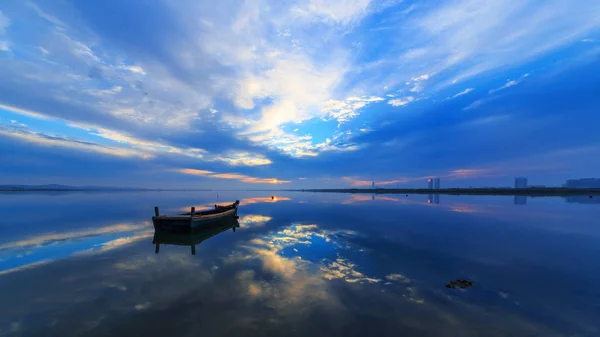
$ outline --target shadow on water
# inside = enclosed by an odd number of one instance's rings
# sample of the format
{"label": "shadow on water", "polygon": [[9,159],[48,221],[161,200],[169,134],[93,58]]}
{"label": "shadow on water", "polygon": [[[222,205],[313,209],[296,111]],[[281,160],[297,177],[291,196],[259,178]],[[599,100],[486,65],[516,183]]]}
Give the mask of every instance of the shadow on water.
{"label": "shadow on water", "polygon": [[227,217],[217,222],[209,224],[202,228],[197,230],[192,233],[186,233],[178,231],[159,230],[155,230],[154,236],[152,241],[155,246],[155,252],[157,255],[160,251],[160,245],[166,245],[189,246],[191,249],[191,254],[195,255],[197,245],[210,238],[231,229],[234,233],[240,226],[239,221],[233,217]]}

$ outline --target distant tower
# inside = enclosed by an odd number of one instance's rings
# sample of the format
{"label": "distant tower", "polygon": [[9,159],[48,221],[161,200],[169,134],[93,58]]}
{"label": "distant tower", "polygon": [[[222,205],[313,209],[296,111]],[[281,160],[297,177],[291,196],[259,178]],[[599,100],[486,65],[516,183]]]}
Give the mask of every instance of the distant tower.
{"label": "distant tower", "polygon": [[434,189],[438,190],[439,188],[440,190],[440,178],[434,178]]}
{"label": "distant tower", "polygon": [[433,184],[434,186],[433,180],[432,178],[428,178],[427,183],[428,181],[428,189],[433,189]]}
{"label": "distant tower", "polygon": [[516,177],[515,180],[515,188],[527,188],[528,186],[528,181],[526,177]]}
{"label": "distant tower", "polygon": [[372,181],[372,189],[375,189],[375,183],[376,182]]}

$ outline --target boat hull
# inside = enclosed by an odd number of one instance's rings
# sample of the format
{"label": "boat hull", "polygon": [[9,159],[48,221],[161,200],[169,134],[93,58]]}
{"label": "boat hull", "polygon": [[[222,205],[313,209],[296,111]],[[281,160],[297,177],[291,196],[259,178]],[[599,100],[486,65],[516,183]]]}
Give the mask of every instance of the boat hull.
{"label": "boat hull", "polygon": [[176,215],[170,215],[156,216],[152,217],[153,223],[155,230],[160,231],[169,230],[167,231],[189,232],[193,232],[209,226],[229,217],[233,217],[237,215],[237,202],[231,206],[217,206],[215,212],[210,214],[202,214],[202,212],[196,213],[193,216],[188,214]]}

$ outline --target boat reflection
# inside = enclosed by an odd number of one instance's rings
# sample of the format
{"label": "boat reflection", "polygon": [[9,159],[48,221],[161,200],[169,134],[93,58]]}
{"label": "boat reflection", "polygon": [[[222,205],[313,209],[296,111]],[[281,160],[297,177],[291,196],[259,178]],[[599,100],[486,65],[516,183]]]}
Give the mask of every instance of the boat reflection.
{"label": "boat reflection", "polygon": [[157,255],[160,251],[160,245],[168,245],[187,246],[191,247],[191,254],[195,256],[196,250],[196,245],[216,235],[229,230],[231,228],[234,233],[240,225],[237,219],[233,217],[228,217],[209,225],[192,233],[185,233],[173,231],[165,231],[155,230],[153,239],[153,243],[155,246],[155,252]]}

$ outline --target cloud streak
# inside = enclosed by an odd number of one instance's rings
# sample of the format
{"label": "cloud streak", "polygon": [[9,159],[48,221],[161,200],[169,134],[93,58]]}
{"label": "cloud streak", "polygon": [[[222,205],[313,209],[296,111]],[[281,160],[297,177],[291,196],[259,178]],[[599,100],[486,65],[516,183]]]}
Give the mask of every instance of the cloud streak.
{"label": "cloud streak", "polygon": [[468,88],[450,97],[448,97],[444,100],[449,100],[454,99],[461,96],[465,95],[475,90],[474,88]]}
{"label": "cloud streak", "polygon": [[496,93],[497,92],[514,86],[518,84],[525,78],[529,76],[529,74],[524,74],[520,79],[516,80],[507,80],[507,82],[502,86],[498,88],[490,90],[489,93],[490,94]]}
{"label": "cloud streak", "polygon": [[189,168],[183,168],[181,169],[176,169],[175,171],[183,174],[206,177],[208,178],[225,179],[230,179],[235,180],[246,183],[261,184],[282,184],[289,183],[292,181],[286,180],[282,180],[275,178],[262,178],[254,177],[242,174],[234,173],[218,173],[206,170],[193,169]]}

